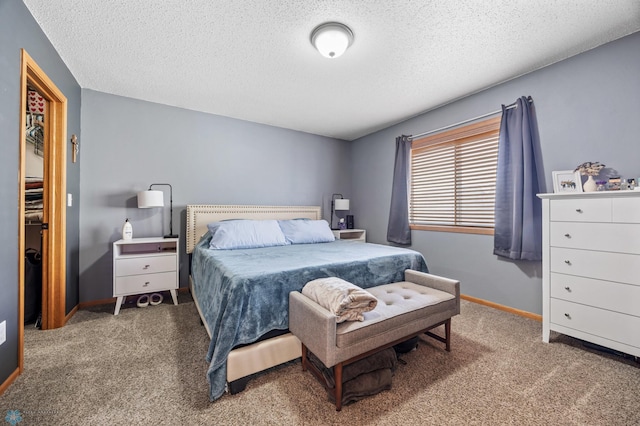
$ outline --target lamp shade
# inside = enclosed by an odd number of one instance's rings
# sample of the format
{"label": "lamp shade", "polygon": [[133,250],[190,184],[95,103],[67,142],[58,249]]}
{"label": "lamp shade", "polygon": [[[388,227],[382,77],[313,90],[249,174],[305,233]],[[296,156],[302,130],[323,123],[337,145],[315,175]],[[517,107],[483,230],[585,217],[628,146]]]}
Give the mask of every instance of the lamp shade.
{"label": "lamp shade", "polygon": [[336,58],[342,55],[347,49],[353,41],[353,33],[346,25],[335,22],[330,22],[321,25],[314,29],[311,35],[311,42],[322,55],[328,58]]}
{"label": "lamp shade", "polygon": [[350,206],[349,199],[336,199],[335,202],[335,210],[349,210]]}
{"label": "lamp shade", "polygon": [[155,190],[147,190],[138,192],[137,196],[138,204],[138,208],[144,208],[163,207],[164,203],[163,192]]}

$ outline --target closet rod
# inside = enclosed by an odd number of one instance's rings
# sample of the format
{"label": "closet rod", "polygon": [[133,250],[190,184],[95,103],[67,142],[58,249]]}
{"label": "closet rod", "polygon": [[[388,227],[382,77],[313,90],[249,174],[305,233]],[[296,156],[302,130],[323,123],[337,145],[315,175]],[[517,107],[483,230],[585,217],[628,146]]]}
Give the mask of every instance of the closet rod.
{"label": "closet rod", "polygon": [[[446,126],[433,130],[415,135],[409,136],[410,139],[413,140],[435,133],[452,128],[475,121],[481,119],[494,115],[501,113],[502,109],[495,111],[478,116],[474,118],[465,120],[457,123]],[[518,103],[512,103],[504,108],[509,109],[516,108]],[[529,99],[529,102],[532,102],[532,99]]]}

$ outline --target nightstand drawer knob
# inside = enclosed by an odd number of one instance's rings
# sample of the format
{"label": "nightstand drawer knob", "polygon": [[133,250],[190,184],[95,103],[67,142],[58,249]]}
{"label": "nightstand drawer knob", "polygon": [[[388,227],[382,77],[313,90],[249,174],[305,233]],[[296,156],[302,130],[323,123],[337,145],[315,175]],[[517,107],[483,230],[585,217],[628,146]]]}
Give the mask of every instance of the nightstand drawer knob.
{"label": "nightstand drawer knob", "polygon": [[143,287],[146,287],[151,283],[148,281],[144,283]]}
{"label": "nightstand drawer knob", "polygon": [[143,269],[144,270],[146,270],[150,268],[150,265],[148,264],[144,266]]}
{"label": "nightstand drawer knob", "polygon": [[568,286],[564,287],[564,288],[567,292],[571,292],[571,288]]}
{"label": "nightstand drawer knob", "polygon": [[567,319],[571,319],[571,318],[570,314],[566,313],[564,315]]}
{"label": "nightstand drawer knob", "polygon": [[568,265],[571,265],[571,261],[569,260],[565,260],[564,263]]}
{"label": "nightstand drawer knob", "polygon": [[568,233],[567,233],[563,235],[567,238],[571,238],[571,235]]}
{"label": "nightstand drawer knob", "polygon": [[583,210],[578,208],[579,209],[574,210],[578,213],[583,213]]}

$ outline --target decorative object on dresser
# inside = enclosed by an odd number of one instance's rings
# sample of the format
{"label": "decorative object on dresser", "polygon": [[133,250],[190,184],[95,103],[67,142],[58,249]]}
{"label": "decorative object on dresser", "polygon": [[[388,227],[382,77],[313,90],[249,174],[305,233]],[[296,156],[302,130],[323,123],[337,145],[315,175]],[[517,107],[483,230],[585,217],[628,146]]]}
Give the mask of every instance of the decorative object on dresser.
{"label": "decorative object on dresser", "polygon": [[640,193],[633,191],[617,191],[613,192],[594,192],[578,194],[539,194],[543,207],[543,342],[549,342],[550,332],[554,331],[635,356],[640,356],[640,260]]}
{"label": "decorative object on dresser", "polygon": [[[127,296],[154,293],[161,291],[170,291],[174,305],[178,304],[176,291],[179,281],[179,257],[178,252],[179,238],[160,238],[135,238],[127,240],[122,239],[113,243],[113,297],[117,298],[114,315],[118,315],[122,304]],[[139,301],[148,304],[150,299]],[[154,303],[157,301],[162,299],[155,296]]]}
{"label": "decorative object on dresser", "polygon": [[574,172],[579,172],[580,175],[587,176],[587,179],[583,185],[584,192],[592,192],[597,190],[597,185],[594,176],[598,176],[600,172],[605,166],[605,165],[598,162],[585,162],[575,168]]}
{"label": "decorative object on dresser", "polygon": [[333,228],[333,221],[334,213],[338,211],[348,211],[350,208],[350,203],[349,199],[344,199],[342,194],[332,194],[331,207],[331,211],[330,226],[333,231],[340,228]]}
{"label": "decorative object on dresser", "polygon": [[169,218],[170,230],[169,234],[164,236],[166,238],[178,238],[178,235],[172,233],[172,185],[165,183],[155,183],[150,185],[147,191],[142,191],[137,193],[138,204],[138,208],[145,208],[164,207],[164,199],[162,191],[155,191],[151,189],[154,186],[169,186],[170,192],[170,213]]}
{"label": "decorative object on dresser", "polygon": [[613,191],[620,190],[621,188],[621,178],[618,176],[613,176],[615,177],[610,177],[608,181],[608,190]]}
{"label": "decorative object on dresser", "polygon": [[563,171],[552,171],[554,193],[569,193],[582,192],[583,188],[581,182],[580,173],[576,171],[567,170]]}

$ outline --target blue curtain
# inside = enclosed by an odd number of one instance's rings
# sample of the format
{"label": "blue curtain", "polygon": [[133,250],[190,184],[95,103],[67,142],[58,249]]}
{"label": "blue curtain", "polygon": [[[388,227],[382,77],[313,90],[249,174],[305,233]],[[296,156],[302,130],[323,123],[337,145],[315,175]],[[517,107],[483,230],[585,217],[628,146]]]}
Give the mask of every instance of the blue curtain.
{"label": "blue curtain", "polygon": [[387,241],[403,245],[411,245],[411,232],[409,224],[409,214],[408,193],[409,167],[411,144],[411,140],[409,136],[402,135],[396,138],[396,149],[392,191],[389,219],[387,235]]}
{"label": "blue curtain", "polygon": [[499,140],[498,165],[496,181],[494,246],[494,254],[516,260],[542,260],[542,213],[541,200],[536,197],[540,189],[542,169],[539,138],[533,102],[531,98],[522,97],[515,102],[516,108],[502,107],[502,117]]}

